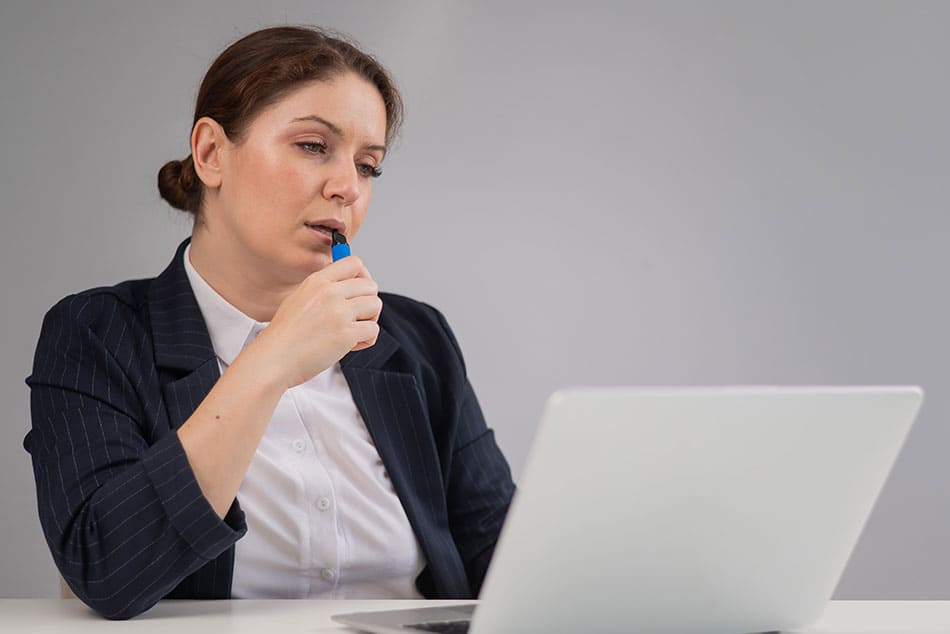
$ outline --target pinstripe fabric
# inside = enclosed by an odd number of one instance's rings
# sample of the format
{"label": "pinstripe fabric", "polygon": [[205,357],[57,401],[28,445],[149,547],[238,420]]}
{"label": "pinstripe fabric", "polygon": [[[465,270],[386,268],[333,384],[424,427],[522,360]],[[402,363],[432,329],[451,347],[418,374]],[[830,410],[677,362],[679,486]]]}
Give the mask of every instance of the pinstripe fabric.
{"label": "pinstripe fabric", "polygon": [[[164,598],[229,598],[235,543],[247,529],[237,500],[221,521],[201,493],[175,431],[190,416],[220,376],[214,350],[181,262],[186,240],[167,269],[158,278],[126,282],[69,296],[50,309],[43,323],[30,378],[32,426],[23,443],[32,456],[40,520],[55,563],[76,595],[107,618],[130,618]],[[384,305],[377,345],[346,356],[340,363],[357,406],[369,430],[428,562],[416,584],[427,598],[468,598],[477,594],[514,489],[508,466],[488,429],[466,375],[459,347],[442,315],[432,307],[397,295],[381,293]]]}

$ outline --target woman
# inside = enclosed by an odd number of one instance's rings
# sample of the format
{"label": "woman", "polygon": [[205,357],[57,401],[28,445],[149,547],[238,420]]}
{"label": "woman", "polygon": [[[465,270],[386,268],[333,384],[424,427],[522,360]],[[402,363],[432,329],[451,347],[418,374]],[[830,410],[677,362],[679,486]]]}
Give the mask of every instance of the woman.
{"label": "woman", "polygon": [[356,255],[332,263],[330,234],[336,230],[352,241],[367,214],[373,183],[401,120],[401,100],[387,72],[372,58],[341,39],[312,28],[280,27],[254,32],[228,47],[208,70],[198,94],[189,158],[164,165],[159,174],[159,191],[169,203],[196,216],[193,232],[161,275],[70,295],[50,310],[44,321],[29,383],[33,425],[24,443],[33,460],[41,522],[58,569],[76,595],[107,618],[129,618],[164,598],[293,597],[361,598],[476,597],[514,489],[507,465],[483,419],[455,338],[439,311],[405,297],[380,292],[367,269]]}

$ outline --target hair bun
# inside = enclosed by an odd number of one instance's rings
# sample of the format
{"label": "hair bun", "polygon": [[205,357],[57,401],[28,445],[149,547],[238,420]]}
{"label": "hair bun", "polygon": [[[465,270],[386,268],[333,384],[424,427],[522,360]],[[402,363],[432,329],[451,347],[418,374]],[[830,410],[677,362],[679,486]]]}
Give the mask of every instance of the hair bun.
{"label": "hair bun", "polygon": [[163,165],[158,174],[158,186],[161,197],[175,208],[195,214],[199,212],[201,193],[201,184],[194,167],[192,156],[190,154],[185,160],[172,160]]}

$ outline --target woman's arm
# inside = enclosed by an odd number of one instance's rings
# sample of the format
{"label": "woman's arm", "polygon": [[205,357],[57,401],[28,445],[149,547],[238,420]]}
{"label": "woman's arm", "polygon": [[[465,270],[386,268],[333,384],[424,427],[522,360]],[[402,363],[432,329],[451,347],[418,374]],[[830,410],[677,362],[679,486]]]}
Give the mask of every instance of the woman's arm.
{"label": "woman's arm", "polygon": [[458,406],[462,430],[453,455],[447,496],[450,527],[465,566],[471,589],[474,595],[478,595],[515,490],[509,467],[496,442],[493,431],[486,427],[481,411],[470,385],[466,384],[467,398]]}
{"label": "woman's arm", "polygon": [[462,353],[453,332],[442,314],[435,311],[442,329],[454,349],[461,371],[455,377],[460,384],[454,391],[455,440],[449,470],[447,500],[450,527],[464,564],[473,595],[478,595],[515,490],[508,464],[495,440],[494,433],[487,425],[474,391],[467,377]]}
{"label": "woman's arm", "polygon": [[[140,393],[156,377],[130,374],[133,356],[145,356],[151,347],[147,332],[128,306],[108,291],[81,294],[61,302],[46,316],[37,349],[30,384],[33,427],[25,443],[33,458],[41,523],[57,567],[78,597],[108,618],[129,618],[151,607],[185,578],[228,549],[245,531],[243,516],[231,505],[282,391],[317,374],[351,349],[365,347],[375,342],[380,305],[375,285],[358,258],[347,258],[313,275],[284,301],[268,328],[242,352],[178,431],[162,435],[149,427],[156,419],[143,408],[163,407],[161,395]],[[115,349],[115,340],[138,342],[134,345]]]}
{"label": "woman's arm", "polygon": [[[152,427],[162,406],[160,394],[148,387],[155,379],[139,372],[142,348],[151,348],[134,313],[111,293],[100,291],[74,296],[59,303],[46,315],[37,347],[33,371],[30,378],[32,427],[24,443],[32,455],[40,521],[56,565],[75,594],[106,618],[125,619],[147,610],[185,578],[228,549],[246,530],[242,513],[234,511],[222,520],[209,505],[193,475],[177,434]],[[116,339],[125,343],[116,349]]]}

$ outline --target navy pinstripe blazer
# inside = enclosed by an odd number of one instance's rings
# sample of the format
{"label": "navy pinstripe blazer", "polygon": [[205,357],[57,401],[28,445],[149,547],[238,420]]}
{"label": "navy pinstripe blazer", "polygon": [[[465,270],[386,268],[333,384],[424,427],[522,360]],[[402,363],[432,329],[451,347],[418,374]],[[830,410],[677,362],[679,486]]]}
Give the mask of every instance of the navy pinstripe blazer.
{"label": "navy pinstripe blazer", "polygon": [[[175,431],[187,420],[220,376],[207,328],[184,271],[184,241],[167,269],[157,278],[130,281],[69,296],[54,306],[44,319],[30,378],[32,427],[23,443],[32,456],[41,524],[57,567],[77,596],[107,618],[128,618],[143,612],[163,598],[229,598],[236,541],[248,530],[237,499],[222,521],[202,495]],[[430,306],[395,294],[379,293],[383,303],[378,341],[373,347],[346,355],[340,363],[352,395],[373,439],[428,563],[415,583],[426,598],[470,598],[477,595],[514,490],[510,470],[486,424],[468,379],[460,349],[442,314]]]}

